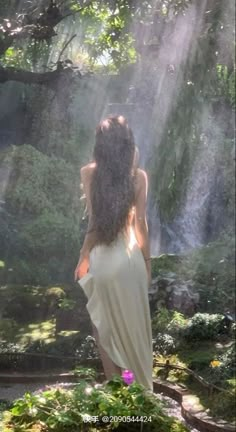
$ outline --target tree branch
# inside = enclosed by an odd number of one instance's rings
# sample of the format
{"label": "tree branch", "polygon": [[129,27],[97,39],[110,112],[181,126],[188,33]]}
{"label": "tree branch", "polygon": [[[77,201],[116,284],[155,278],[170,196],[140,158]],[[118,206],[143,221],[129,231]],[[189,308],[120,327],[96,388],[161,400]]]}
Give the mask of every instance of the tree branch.
{"label": "tree branch", "polygon": [[68,46],[71,42],[77,35],[75,33],[65,44],[60,53],[58,59],[57,63],[59,63],[61,59],[62,55]]}
{"label": "tree branch", "polygon": [[82,8],[77,11],[69,13],[63,15],[59,10],[58,6],[55,5],[45,10],[36,18],[31,15],[26,15],[26,19],[14,21],[14,26],[12,21],[8,20],[4,20],[2,24],[0,22],[0,56],[2,56],[15,40],[25,39],[29,37],[36,40],[41,40],[50,41],[52,37],[56,36],[57,34],[54,28],[63,20],[68,17],[72,16],[76,13],[80,12]]}
{"label": "tree branch", "polygon": [[75,71],[69,67],[63,69],[59,68],[53,71],[40,73],[21,70],[18,70],[12,67],[10,68],[4,68],[0,67],[0,83],[4,83],[8,81],[15,81],[27,84],[32,84],[47,85],[53,87],[58,80],[62,78],[72,81],[76,76],[81,77],[80,71]]}

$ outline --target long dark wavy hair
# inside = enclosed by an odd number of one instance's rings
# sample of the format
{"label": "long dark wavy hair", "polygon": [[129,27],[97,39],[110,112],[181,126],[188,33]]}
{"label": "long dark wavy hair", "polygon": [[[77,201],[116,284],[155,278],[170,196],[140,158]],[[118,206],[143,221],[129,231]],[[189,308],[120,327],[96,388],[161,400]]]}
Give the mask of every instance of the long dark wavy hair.
{"label": "long dark wavy hair", "polygon": [[134,203],[135,192],[134,191],[134,177],[133,166],[135,151],[135,146],[133,134],[126,120],[123,116],[109,116],[98,125],[96,129],[96,141],[94,149],[94,160],[96,164],[91,184],[92,225],[96,233],[96,238],[97,244],[105,244],[109,245],[127,225],[130,211]]}

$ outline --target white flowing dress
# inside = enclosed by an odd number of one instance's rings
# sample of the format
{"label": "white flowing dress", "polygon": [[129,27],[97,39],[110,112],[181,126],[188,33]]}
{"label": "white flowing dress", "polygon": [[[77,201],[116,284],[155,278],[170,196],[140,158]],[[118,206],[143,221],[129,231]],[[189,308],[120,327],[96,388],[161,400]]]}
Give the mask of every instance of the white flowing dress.
{"label": "white flowing dress", "polygon": [[121,233],[110,246],[102,245],[95,246],[90,253],[90,266],[89,271],[79,282],[87,297],[88,301],[86,306],[93,324],[97,328],[100,344],[114,363],[121,368],[130,370],[134,373],[136,381],[153,391],[152,374],[153,359],[152,342],[152,334],[150,312],[148,297],[148,280],[145,261],[131,228],[129,238]]}

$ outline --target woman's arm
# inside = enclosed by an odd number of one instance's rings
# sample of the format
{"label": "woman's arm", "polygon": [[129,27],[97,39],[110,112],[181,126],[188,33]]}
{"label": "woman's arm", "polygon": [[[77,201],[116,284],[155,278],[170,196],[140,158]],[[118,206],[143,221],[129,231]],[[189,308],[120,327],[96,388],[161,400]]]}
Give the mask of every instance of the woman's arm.
{"label": "woman's arm", "polygon": [[147,271],[148,273],[149,283],[151,283],[151,272],[150,249],[150,245],[148,232],[148,228],[146,216],[146,209],[148,186],[148,180],[145,171],[139,169],[138,171],[137,182],[135,212],[135,216],[134,225],[135,235],[140,248],[143,254],[146,265]]}
{"label": "woman's arm", "polygon": [[83,186],[86,198],[87,207],[89,220],[88,222],[88,226],[84,241],[82,247],[80,251],[80,255],[78,263],[75,270],[74,276],[75,280],[79,279],[85,275],[88,271],[89,265],[89,254],[91,250],[94,246],[96,242],[96,234],[93,229],[92,216],[92,211],[90,195],[90,190],[92,175],[94,168],[90,166],[86,166],[81,168],[80,175],[81,173],[81,179]]}

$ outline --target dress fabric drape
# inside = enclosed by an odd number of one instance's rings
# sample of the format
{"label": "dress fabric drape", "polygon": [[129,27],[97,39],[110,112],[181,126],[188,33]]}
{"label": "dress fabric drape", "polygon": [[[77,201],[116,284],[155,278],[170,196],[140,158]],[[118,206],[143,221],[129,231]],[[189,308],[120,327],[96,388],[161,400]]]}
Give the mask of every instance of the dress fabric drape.
{"label": "dress fabric drape", "polygon": [[78,281],[84,291],[88,301],[86,306],[92,322],[98,332],[100,344],[114,363],[121,368],[132,370],[135,376],[136,381],[153,391],[152,376],[153,355],[152,348],[152,334],[150,312],[148,297],[148,278],[144,259],[131,228],[129,236],[120,233],[115,241],[108,246],[100,245],[95,246],[90,253],[90,265],[89,272]]}

